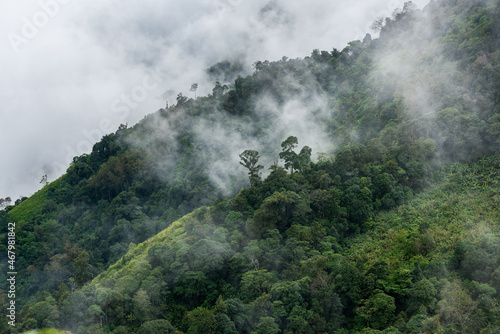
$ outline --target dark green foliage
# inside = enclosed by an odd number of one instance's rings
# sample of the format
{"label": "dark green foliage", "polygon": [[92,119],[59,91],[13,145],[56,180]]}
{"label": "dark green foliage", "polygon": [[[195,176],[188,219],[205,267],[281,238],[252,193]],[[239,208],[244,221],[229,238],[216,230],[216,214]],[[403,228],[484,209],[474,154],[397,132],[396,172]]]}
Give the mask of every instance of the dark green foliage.
{"label": "dark green foliage", "polygon": [[371,296],[368,300],[362,301],[361,306],[357,310],[358,315],[364,319],[368,328],[373,327],[371,328],[380,329],[385,328],[388,322],[394,317],[394,313],[396,309],[395,302],[395,298],[381,292]]}
{"label": "dark green foliage", "polygon": [[276,323],[274,318],[270,317],[262,317],[259,322],[256,328],[252,333],[253,334],[278,334],[280,331],[279,327]]}
{"label": "dark green foliage", "polygon": [[254,185],[260,182],[260,170],[264,168],[262,165],[257,165],[259,158],[259,153],[254,150],[246,150],[238,156],[243,160],[239,163],[250,171],[248,172],[251,185]]}
{"label": "dark green foliage", "polygon": [[286,170],[290,168],[292,176],[294,171],[294,167],[296,167],[296,163],[297,155],[294,151],[294,150],[298,143],[298,141],[297,137],[291,136],[281,143],[282,151],[279,155],[281,159],[285,161],[284,165]]}
{"label": "dark green foliage", "polygon": [[[296,182],[296,177],[285,173],[277,185],[286,185],[300,193],[282,189],[255,203],[253,211],[240,211],[229,201],[222,201],[214,207],[198,209],[152,239],[138,246],[130,245],[128,254],[91,284],[71,293],[61,284],[54,298],[48,297],[30,306],[25,323],[26,328],[47,325],[71,328],[76,324],[93,331],[103,323],[114,326],[118,332],[127,330],[172,331],[176,328],[187,333],[273,333],[281,331],[304,333],[334,333],[342,328],[354,332],[365,327],[374,332],[397,333],[404,329],[410,333],[426,330],[432,332],[453,324],[452,328],[464,331],[496,326],[498,269],[494,264],[499,262],[500,251],[497,234],[488,233],[472,239],[462,235],[464,241],[454,246],[443,246],[449,238],[437,234],[441,226],[431,222],[412,225],[414,221],[427,221],[436,214],[432,210],[403,206],[393,213],[401,222],[392,217],[386,226],[383,217],[375,216],[364,225],[376,224],[377,228],[355,238],[343,237],[341,246],[332,235],[339,235],[330,221],[334,218],[324,206],[322,195],[331,200],[339,195],[334,192],[311,188],[305,197],[303,185],[309,176],[312,182],[318,176],[311,170],[306,179]],[[497,156],[473,164],[451,166],[445,173],[461,170],[461,175],[454,175],[436,192],[442,199],[438,207],[462,206],[458,200],[448,200],[442,189],[450,188],[450,182],[462,189],[464,198],[469,198],[475,188],[467,186],[474,177],[490,176],[489,191],[497,191],[498,171],[487,172],[499,162]],[[397,164],[389,164],[372,181],[366,177],[331,181],[331,187],[341,187],[336,191],[351,193],[353,187],[373,188],[373,196],[382,197],[390,193],[390,186],[397,182],[389,172],[397,171]],[[260,218],[260,235],[237,239],[244,231],[245,218],[250,222]],[[455,252],[453,275],[460,275],[469,281],[454,281],[439,264]],[[69,248],[66,253],[75,257],[75,266],[87,268],[88,253]],[[253,188],[259,193],[272,189],[276,174]],[[310,198],[313,209],[297,216],[297,212],[301,198]],[[486,208],[497,199],[486,194]],[[240,196],[255,196],[251,192],[243,191]],[[117,204],[128,195],[124,194],[115,199]],[[429,258],[441,259],[431,265]],[[359,224],[347,217],[348,224]],[[413,230],[426,232],[412,235]],[[124,203],[134,202],[130,196]],[[442,209],[442,215],[447,216],[446,209]],[[163,313],[169,321],[161,319]]]}
{"label": "dark green foliage", "polygon": [[[23,330],[56,326],[78,333],[173,333],[178,330],[187,333],[435,333],[447,332],[496,333],[500,325],[500,255],[498,227],[499,186],[499,46],[498,1],[433,1],[422,13],[409,2],[384,21],[379,21],[380,38],[351,42],[344,50],[313,51],[310,58],[255,62],[255,73],[225,85],[240,72],[240,65],[221,62],[208,70],[217,82],[210,96],[191,99],[179,93],[176,105],[148,116],[132,128],[123,126],[94,145],[92,152],[75,158],[65,175],[29,198],[1,202],[2,254],[7,254],[7,222],[16,221],[19,315]],[[276,132],[274,115],[265,111],[261,101],[271,100],[272,108],[281,112],[297,96],[308,103],[320,99],[326,103],[306,114],[323,129],[334,150],[321,154],[316,162],[312,154],[313,141],[296,153],[301,134]],[[271,138],[267,144],[240,153],[241,165],[248,169],[251,187],[232,161],[239,155],[222,145],[214,148],[202,128],[214,132],[235,126],[247,143],[260,142],[256,138]],[[262,162],[275,160],[278,152],[284,167],[271,164],[269,174],[261,179]],[[437,189],[419,194],[435,181]],[[5,275],[6,258],[0,267]]]}
{"label": "dark green foliage", "polygon": [[86,251],[82,251],[76,258],[73,263],[73,267],[75,275],[75,282],[80,286],[81,286],[92,278],[93,274],[92,273],[92,267],[89,263],[89,255]]}
{"label": "dark green foliage", "polygon": [[174,327],[166,320],[151,320],[153,321],[148,321],[142,324],[140,328],[139,329],[138,333],[143,334],[172,334],[176,333],[176,331]]}

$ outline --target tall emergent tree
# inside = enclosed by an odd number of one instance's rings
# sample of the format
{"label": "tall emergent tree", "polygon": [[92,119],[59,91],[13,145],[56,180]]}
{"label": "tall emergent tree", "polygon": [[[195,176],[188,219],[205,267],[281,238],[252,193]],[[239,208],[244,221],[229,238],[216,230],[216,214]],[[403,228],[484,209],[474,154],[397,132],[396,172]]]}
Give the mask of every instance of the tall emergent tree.
{"label": "tall emergent tree", "polygon": [[289,136],[285,141],[281,143],[282,151],[279,155],[281,159],[285,160],[285,168],[291,170],[291,174],[293,175],[295,165],[295,161],[297,157],[297,155],[294,151],[294,150],[298,143],[298,141],[297,137],[291,136]]}
{"label": "tall emergent tree", "polygon": [[251,185],[254,185],[260,182],[260,174],[261,176],[260,170],[264,168],[262,165],[258,165],[258,161],[260,157],[258,152],[254,150],[246,150],[239,155],[241,159],[240,164],[249,170],[248,172]]}
{"label": "tall emergent tree", "polygon": [[299,171],[299,172],[303,172],[310,165],[311,161],[311,157],[312,149],[308,146],[304,146],[296,158],[294,162],[295,164],[295,169]]}
{"label": "tall emergent tree", "polygon": [[78,286],[82,286],[88,281],[92,278],[92,267],[89,262],[90,257],[88,251],[81,251],[74,261],[73,265],[75,280]]}
{"label": "tall emergent tree", "polygon": [[190,91],[193,92],[194,92],[195,98],[196,100],[196,92],[198,88],[198,83],[193,83],[191,86]]}

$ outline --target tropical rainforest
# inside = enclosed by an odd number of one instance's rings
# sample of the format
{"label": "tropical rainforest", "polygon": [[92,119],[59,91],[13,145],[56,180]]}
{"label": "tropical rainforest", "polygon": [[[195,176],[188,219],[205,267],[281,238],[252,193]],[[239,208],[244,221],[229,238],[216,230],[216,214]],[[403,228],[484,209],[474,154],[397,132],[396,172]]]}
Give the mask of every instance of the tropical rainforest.
{"label": "tropical rainforest", "polygon": [[[1,333],[22,333],[39,328],[82,334],[114,333],[329,334],[500,333],[500,0],[435,0],[420,11],[409,1],[390,17],[376,20],[372,26],[379,37],[350,42],[343,50],[315,51],[305,58],[257,61],[251,74],[242,77],[232,72],[238,65],[223,61],[210,69],[216,81],[211,94],[190,98],[180,92],[174,105],[151,114],[132,127],[124,125],[95,144],[91,152],[74,158],[66,173],[30,197],[24,197],[0,211],[0,274],[6,283],[9,223],[16,223],[16,327],[0,320]],[[8,309],[7,286],[0,290],[2,310]]]}

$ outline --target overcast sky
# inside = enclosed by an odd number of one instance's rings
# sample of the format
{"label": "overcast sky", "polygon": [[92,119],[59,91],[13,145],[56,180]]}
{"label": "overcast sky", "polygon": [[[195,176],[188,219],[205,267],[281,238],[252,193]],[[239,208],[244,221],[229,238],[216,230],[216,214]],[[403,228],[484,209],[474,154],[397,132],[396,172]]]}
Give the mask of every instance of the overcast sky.
{"label": "overcast sky", "polygon": [[[332,51],[333,47],[343,49],[349,41],[363,38],[375,18],[390,16],[394,9],[403,6],[404,0],[312,0],[307,2],[294,0],[195,0],[191,1],[155,0],[136,1],[130,0],[46,0],[34,1],[2,0],[0,6],[0,141],[0,198],[10,196],[14,200],[22,196],[29,196],[39,189],[42,176],[47,174],[50,182],[63,174],[74,156],[90,152],[92,145],[107,133],[114,132],[121,123],[134,124],[146,115],[164,107],[166,98],[173,104],[179,91],[192,98],[191,83],[199,83],[198,95],[210,93],[214,83],[207,81],[203,71],[218,61],[228,60],[243,62],[249,72],[256,60],[277,60],[285,56],[292,58],[308,56],[313,49]],[[415,4],[422,10],[428,0],[415,0]]]}

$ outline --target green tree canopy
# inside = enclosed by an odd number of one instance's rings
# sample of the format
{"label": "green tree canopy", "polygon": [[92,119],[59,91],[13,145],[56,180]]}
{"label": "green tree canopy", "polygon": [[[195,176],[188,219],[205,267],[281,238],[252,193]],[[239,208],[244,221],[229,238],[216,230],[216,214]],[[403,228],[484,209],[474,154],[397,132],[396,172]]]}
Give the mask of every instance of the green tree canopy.
{"label": "green tree canopy", "polygon": [[295,161],[297,157],[297,155],[294,151],[298,143],[298,141],[297,137],[291,136],[289,136],[285,141],[281,143],[282,150],[283,151],[279,153],[280,158],[284,160],[285,162],[285,168],[291,170],[291,174],[293,175],[295,165]]}
{"label": "green tree canopy", "polygon": [[239,155],[241,159],[240,164],[249,170],[248,172],[251,185],[254,185],[260,182],[260,170],[264,168],[262,165],[258,165],[259,155],[258,151],[252,150],[246,150]]}

